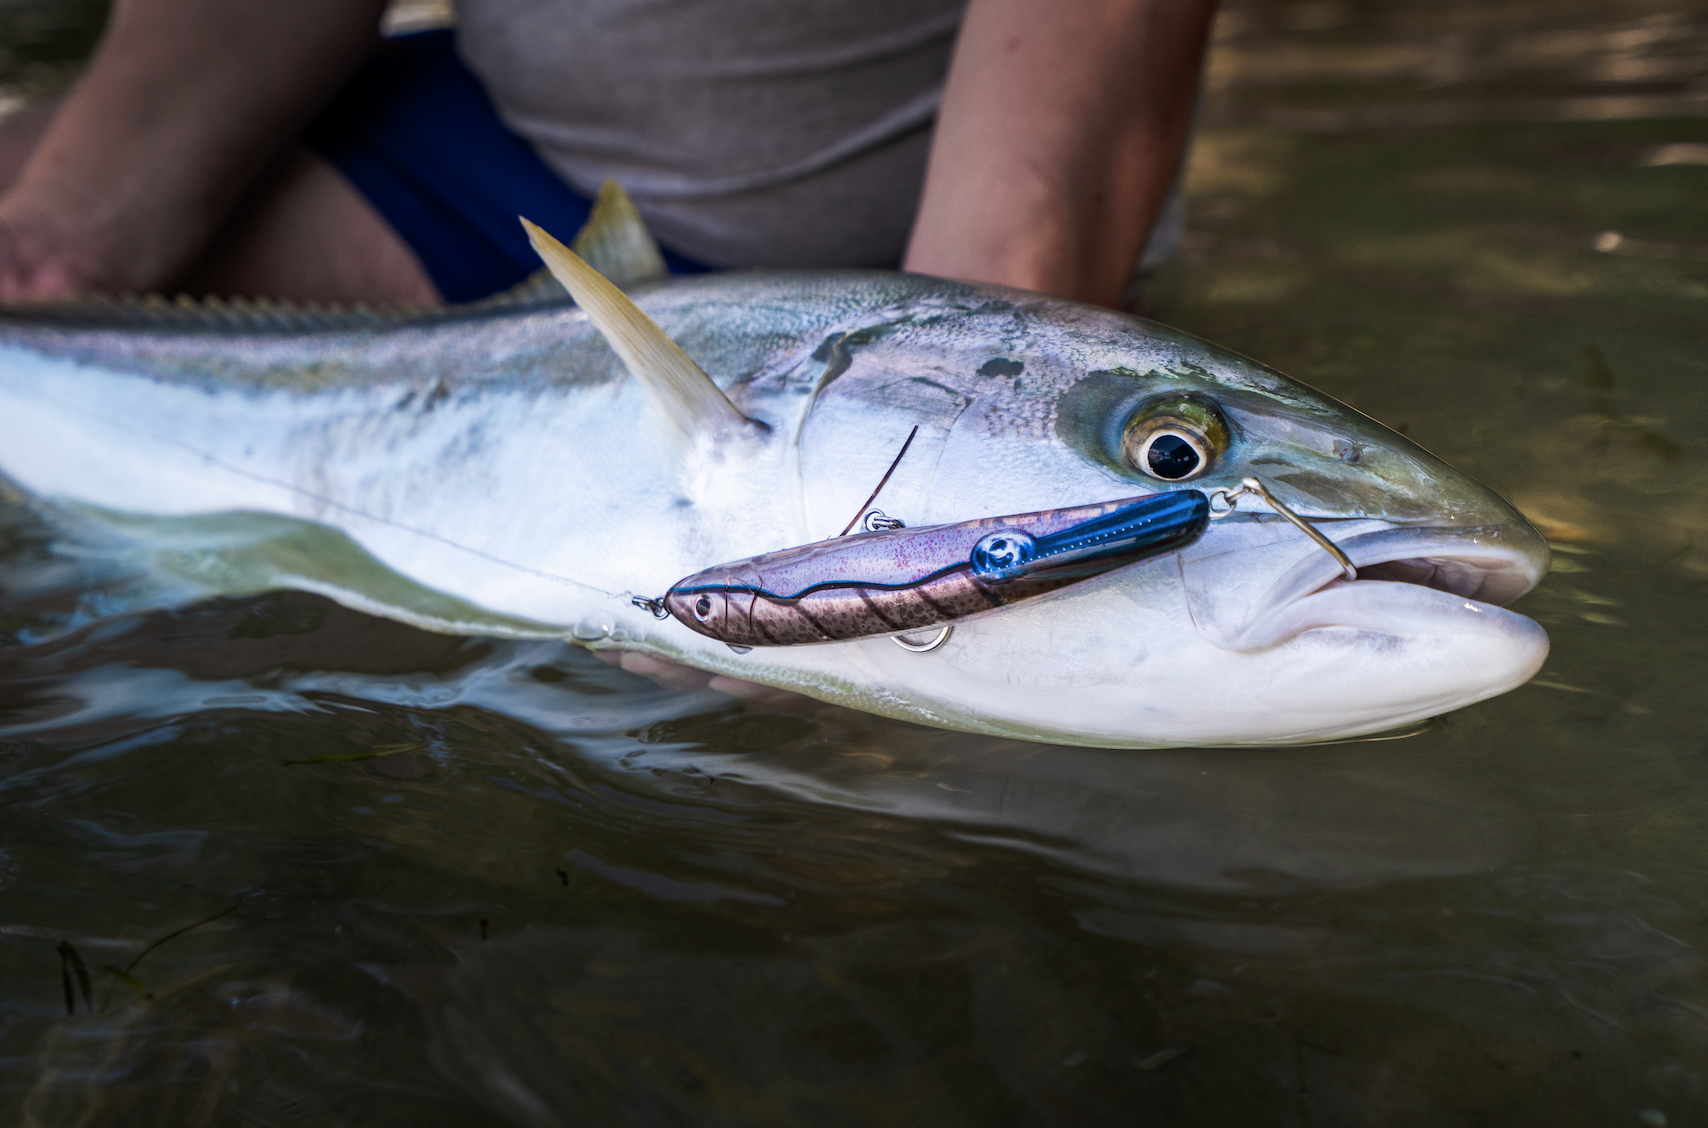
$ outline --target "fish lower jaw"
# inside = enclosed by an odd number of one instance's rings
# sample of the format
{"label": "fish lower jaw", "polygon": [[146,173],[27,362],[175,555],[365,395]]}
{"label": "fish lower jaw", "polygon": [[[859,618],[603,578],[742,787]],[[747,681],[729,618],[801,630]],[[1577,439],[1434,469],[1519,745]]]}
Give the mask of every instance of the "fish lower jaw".
{"label": "fish lower jaw", "polygon": [[1528,591],[1546,570],[1546,549],[1530,530],[1423,530],[1389,529],[1341,541],[1360,578],[1346,581],[1333,558],[1319,551],[1301,558],[1246,607],[1242,621],[1193,612],[1201,639],[1211,646],[1276,672],[1252,706],[1271,726],[1269,740],[1228,732],[1229,743],[1295,743],[1363,735],[1450,711],[1515,689],[1538,673],[1550,650],[1546,632],[1532,620],[1498,606]]}
{"label": "fish lower jaw", "polygon": [[1325,552],[1304,552],[1257,597],[1236,610],[1216,601],[1214,586],[1191,583],[1194,619],[1204,640],[1224,650],[1251,651],[1282,645],[1306,630],[1338,627],[1398,636],[1469,633],[1476,636],[1530,622],[1501,608],[1533,588],[1546,572],[1548,559],[1545,543],[1529,529],[1411,529],[1401,527],[1346,538],[1338,543],[1357,569],[1358,579],[1346,580],[1337,561]]}
{"label": "fish lower jaw", "polygon": [[1356,581],[1335,580],[1307,596],[1290,602],[1249,627],[1238,638],[1216,644],[1229,650],[1256,651],[1286,644],[1307,631],[1337,628],[1405,639],[1421,637],[1462,636],[1468,646],[1510,635],[1528,637],[1537,627],[1531,620],[1498,606],[1418,584],[1362,578]]}
{"label": "fish lower jaw", "polygon": [[1356,738],[1437,716],[1516,689],[1538,674],[1549,653],[1548,635],[1536,622],[1514,612],[1445,592],[1399,581],[1336,581],[1282,609],[1263,623],[1267,637],[1247,639],[1255,645],[1240,651],[1218,648],[1228,664],[1218,679],[1228,690],[1215,709],[1205,711],[1194,730],[1180,732],[1181,743],[1270,746]]}
{"label": "fish lower jaw", "polygon": [[[1458,599],[1456,609],[1444,605],[1456,597],[1407,585],[1362,581],[1322,594],[1300,610],[1300,618],[1318,620],[1275,647],[1248,655],[1282,671],[1244,703],[1247,718],[1262,717],[1271,728],[1261,737],[1230,733],[1229,744],[1288,744],[1351,738],[1379,732],[1443,714],[1514,690],[1538,674],[1550,651],[1547,633],[1532,620],[1497,607]],[[1352,624],[1376,602],[1395,596],[1413,601],[1414,618],[1399,627],[1390,620],[1373,628]],[[1424,603],[1434,597],[1448,614],[1425,617]],[[1351,596],[1368,602],[1359,610],[1331,604]]]}

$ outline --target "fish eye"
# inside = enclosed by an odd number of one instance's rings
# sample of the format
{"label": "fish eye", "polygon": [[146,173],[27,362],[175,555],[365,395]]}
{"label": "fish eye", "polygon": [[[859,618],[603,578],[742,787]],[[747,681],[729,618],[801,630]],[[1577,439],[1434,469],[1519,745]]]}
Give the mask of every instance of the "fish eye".
{"label": "fish eye", "polygon": [[1127,424],[1123,435],[1122,454],[1128,465],[1149,477],[1172,482],[1195,478],[1208,471],[1228,445],[1228,433],[1219,413],[1207,404],[1183,398],[1150,405],[1137,412]]}
{"label": "fish eye", "polygon": [[701,595],[694,605],[693,609],[696,619],[703,622],[710,616],[712,607],[711,601],[707,595]]}

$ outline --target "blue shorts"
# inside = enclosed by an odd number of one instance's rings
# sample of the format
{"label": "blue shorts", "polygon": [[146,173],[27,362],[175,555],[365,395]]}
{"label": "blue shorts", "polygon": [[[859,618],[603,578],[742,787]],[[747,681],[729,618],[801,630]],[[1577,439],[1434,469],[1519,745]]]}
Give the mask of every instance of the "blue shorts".
{"label": "blue shorts", "polygon": [[[563,182],[529,144],[503,124],[480,82],[456,55],[452,31],[435,30],[383,40],[363,68],[304,134],[304,143],[337,168],[414,251],[446,302],[473,301],[515,285],[541,267],[516,217],[525,216],[568,243],[588,218],[592,201]],[[664,250],[665,261],[673,273],[696,273],[709,268]]]}

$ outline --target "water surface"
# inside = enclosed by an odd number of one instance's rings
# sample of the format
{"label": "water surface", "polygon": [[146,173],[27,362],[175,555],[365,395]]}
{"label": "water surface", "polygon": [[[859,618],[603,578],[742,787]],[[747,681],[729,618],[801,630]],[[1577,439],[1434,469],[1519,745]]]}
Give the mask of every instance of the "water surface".
{"label": "water surface", "polygon": [[[1249,3],[1225,11],[1189,183],[1193,221],[1186,256],[1149,285],[1155,315],[1284,369],[1399,429],[1518,502],[1556,545],[1555,571],[1518,608],[1548,626],[1555,651],[1534,684],[1396,739],[1291,750],[1083,751],[949,734],[836,710],[795,717],[653,686],[568,647],[431,636],[292,593],[101,621],[102,578],[55,551],[26,514],[5,510],[0,537],[0,1120],[35,1125],[1075,1124],[1693,1124],[1708,1118],[1708,732],[1702,720],[1708,582],[1708,12],[1675,4]],[[91,975],[86,997],[62,941]]]}

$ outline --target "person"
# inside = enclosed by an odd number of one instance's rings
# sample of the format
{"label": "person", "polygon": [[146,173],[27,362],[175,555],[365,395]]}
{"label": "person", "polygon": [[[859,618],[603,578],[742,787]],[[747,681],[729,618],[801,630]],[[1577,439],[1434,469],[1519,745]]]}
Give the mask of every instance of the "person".
{"label": "person", "polygon": [[1215,0],[645,0],[459,0],[456,44],[444,31],[375,43],[385,0],[115,0],[106,30],[82,78],[63,98],[26,108],[0,124],[0,302],[154,291],[412,305],[465,300],[501,289],[536,265],[518,254],[518,210],[567,237],[576,212],[608,174],[627,187],[679,270],[757,266],[882,266],[1019,287],[1114,306],[1177,179]]}

